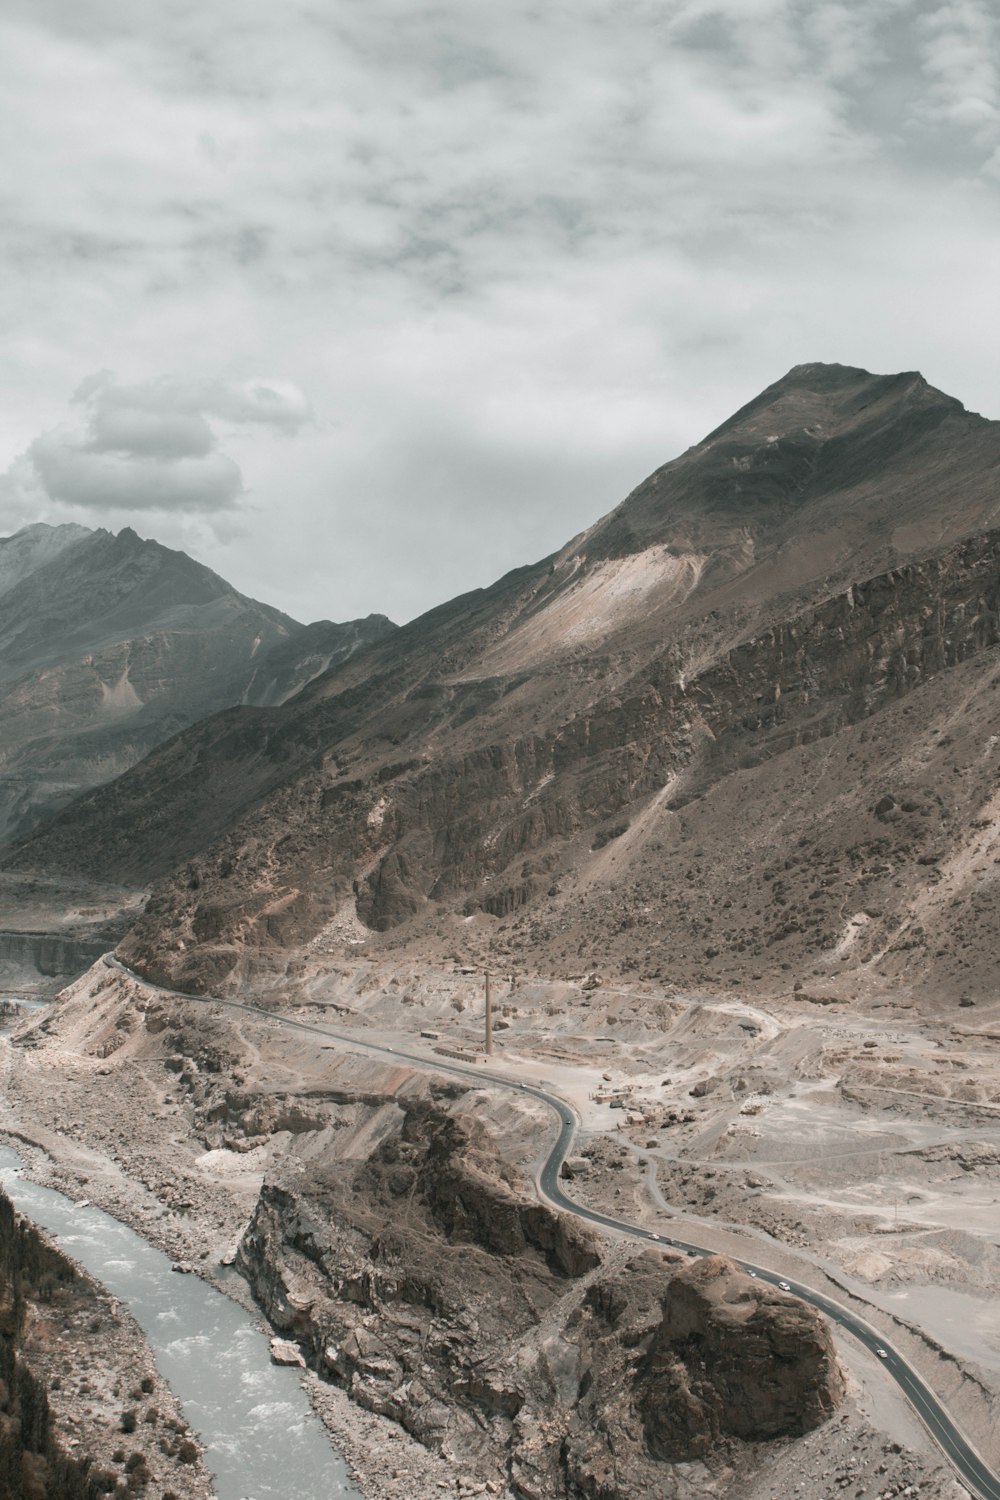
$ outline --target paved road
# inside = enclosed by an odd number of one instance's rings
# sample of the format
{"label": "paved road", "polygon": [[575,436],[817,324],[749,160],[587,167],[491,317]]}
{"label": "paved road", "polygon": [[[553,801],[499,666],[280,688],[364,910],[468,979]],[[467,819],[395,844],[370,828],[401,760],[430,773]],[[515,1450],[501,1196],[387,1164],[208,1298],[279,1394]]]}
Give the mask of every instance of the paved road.
{"label": "paved road", "polygon": [[[253,1014],[280,1026],[320,1036],[424,1068],[456,1075],[529,1096],[547,1106],[559,1120],[559,1133],[537,1175],[539,1195],[558,1208],[588,1222],[641,1241],[668,1245],[693,1257],[714,1253],[702,1246],[663,1235],[578,1204],[564,1193],[559,1173],[573,1143],[579,1121],[572,1107],[562,1098],[539,1087],[472,1066],[368,1042],[357,1035],[289,1018],[253,1005],[169,990],[145,980],[108,954],[104,961],[145,987],[169,996]],[[754,1263],[741,1260],[736,1262],[752,1276],[793,1293],[848,1331],[869,1350],[899,1386],[965,1484],[982,1500],[1000,1500],[1000,1477],[992,1471],[951,1418],[947,1410],[917,1372],[880,1332],[846,1307],[807,1286]]]}

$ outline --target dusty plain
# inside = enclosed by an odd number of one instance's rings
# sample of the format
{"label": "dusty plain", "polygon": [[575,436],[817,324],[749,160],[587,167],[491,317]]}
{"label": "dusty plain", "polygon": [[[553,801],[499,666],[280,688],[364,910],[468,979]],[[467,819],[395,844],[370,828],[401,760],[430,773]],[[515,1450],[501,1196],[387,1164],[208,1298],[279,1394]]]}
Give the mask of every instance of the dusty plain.
{"label": "dusty plain", "polygon": [[[631,1222],[752,1260],[827,1290],[860,1311],[917,1365],[988,1459],[1000,1463],[994,1423],[1000,1389],[1000,1315],[997,1311],[1000,1216],[1000,1009],[959,1007],[932,1016],[888,992],[861,1016],[828,985],[746,1000],[582,974],[564,982],[494,974],[495,1071],[549,1087],[574,1104],[582,1123],[567,1168],[571,1195]],[[363,1161],[380,1138],[385,1103],[426,1095],[443,1060],[483,1058],[482,972],[458,961],[431,969],[362,953],[346,931],[339,956],[326,951],[304,958],[296,981],[239,998],[275,1011],[272,1018],[164,995],[100,963],[3,1044],[2,1129],[29,1153],[33,1174],[102,1206],[243,1301],[249,1291],[229,1267],[265,1180],[308,1171],[321,1155]],[[770,1444],[746,1500],[800,1495],[962,1495],[933,1444],[874,1360],[842,1335],[836,1345],[848,1378],[848,1400],[831,1422],[795,1442]],[[505,1492],[470,1472],[462,1453],[434,1452],[309,1371],[303,1378],[368,1497]],[[555,1131],[550,1113],[537,1102],[473,1085],[460,1098],[525,1190]],[[426,1071],[369,1049],[405,1048],[426,1058]],[[350,1042],[285,1028],[284,1019],[330,1028]]]}

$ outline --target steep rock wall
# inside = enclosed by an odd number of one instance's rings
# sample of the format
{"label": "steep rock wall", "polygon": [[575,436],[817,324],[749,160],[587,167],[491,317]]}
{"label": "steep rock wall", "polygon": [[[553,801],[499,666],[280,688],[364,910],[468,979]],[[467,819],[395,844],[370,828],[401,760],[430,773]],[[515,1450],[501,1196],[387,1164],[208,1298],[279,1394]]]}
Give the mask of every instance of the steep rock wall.
{"label": "steep rock wall", "polygon": [[53,934],[0,931],[0,963],[14,965],[47,977],[79,975],[107,950],[109,945],[106,941],[69,938]]}

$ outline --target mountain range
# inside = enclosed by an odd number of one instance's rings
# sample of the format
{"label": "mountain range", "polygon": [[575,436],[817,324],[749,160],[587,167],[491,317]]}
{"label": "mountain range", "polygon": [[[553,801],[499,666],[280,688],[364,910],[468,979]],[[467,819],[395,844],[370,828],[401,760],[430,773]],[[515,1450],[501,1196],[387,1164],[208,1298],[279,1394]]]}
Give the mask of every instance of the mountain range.
{"label": "mountain range", "polygon": [[305,627],[277,610],[243,596],[210,569],[127,528],[118,534],[76,526],[35,524],[0,542],[0,842],[18,836],[82,791],[115,778],[172,735],[219,708],[238,703],[278,703],[293,695],[307,680],[394,628],[383,616],[341,625],[326,621]]}
{"label": "mountain range", "polygon": [[[847,993],[904,983],[922,995],[970,998],[991,985],[997,926],[1000,586],[1000,428],[911,373],[880,377],[853,367],[809,363],[791,371],[561,550],[324,665],[325,644],[300,669],[298,652],[313,640],[283,617],[225,590],[191,602],[233,648],[215,679],[186,669],[188,724],[123,775],[77,799],[9,855],[9,869],[156,887],[119,952],[133,967],[172,986],[217,989],[259,974],[294,975],[308,956],[396,948],[515,969]],[[59,669],[105,703],[124,704],[138,678],[124,626],[92,665]],[[40,537],[36,579],[85,549],[134,550],[139,539]],[[181,645],[162,623],[144,650],[182,660]],[[110,738],[155,710],[131,707]],[[78,744],[94,733],[96,707],[80,720]],[[166,725],[169,700],[156,700],[156,724]]]}

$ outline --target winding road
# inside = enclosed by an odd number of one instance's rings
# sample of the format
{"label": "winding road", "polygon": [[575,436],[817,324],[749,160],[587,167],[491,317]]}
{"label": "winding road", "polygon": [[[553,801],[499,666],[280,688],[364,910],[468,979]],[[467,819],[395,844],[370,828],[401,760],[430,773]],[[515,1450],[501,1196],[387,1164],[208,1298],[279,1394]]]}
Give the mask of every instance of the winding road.
{"label": "winding road", "polygon": [[[559,1123],[558,1135],[537,1172],[536,1185],[540,1197],[557,1208],[587,1222],[640,1241],[661,1244],[695,1257],[715,1253],[707,1248],[646,1229],[576,1203],[562,1190],[560,1174],[563,1163],[570,1152],[580,1120],[568,1101],[540,1087],[457,1062],[373,1043],[322,1025],[295,1020],[254,1005],[172,990],[151,983],[108,954],[103,961],[146,989],[168,996],[255,1015],[282,1027],[319,1036],[421,1068],[450,1074],[534,1098],[553,1112]],[[856,1338],[875,1357],[900,1388],[961,1479],[979,1500],[1000,1500],[1000,1477],[990,1468],[917,1371],[880,1331],[842,1304],[808,1286],[749,1261],[736,1260],[746,1273],[803,1299]]]}

